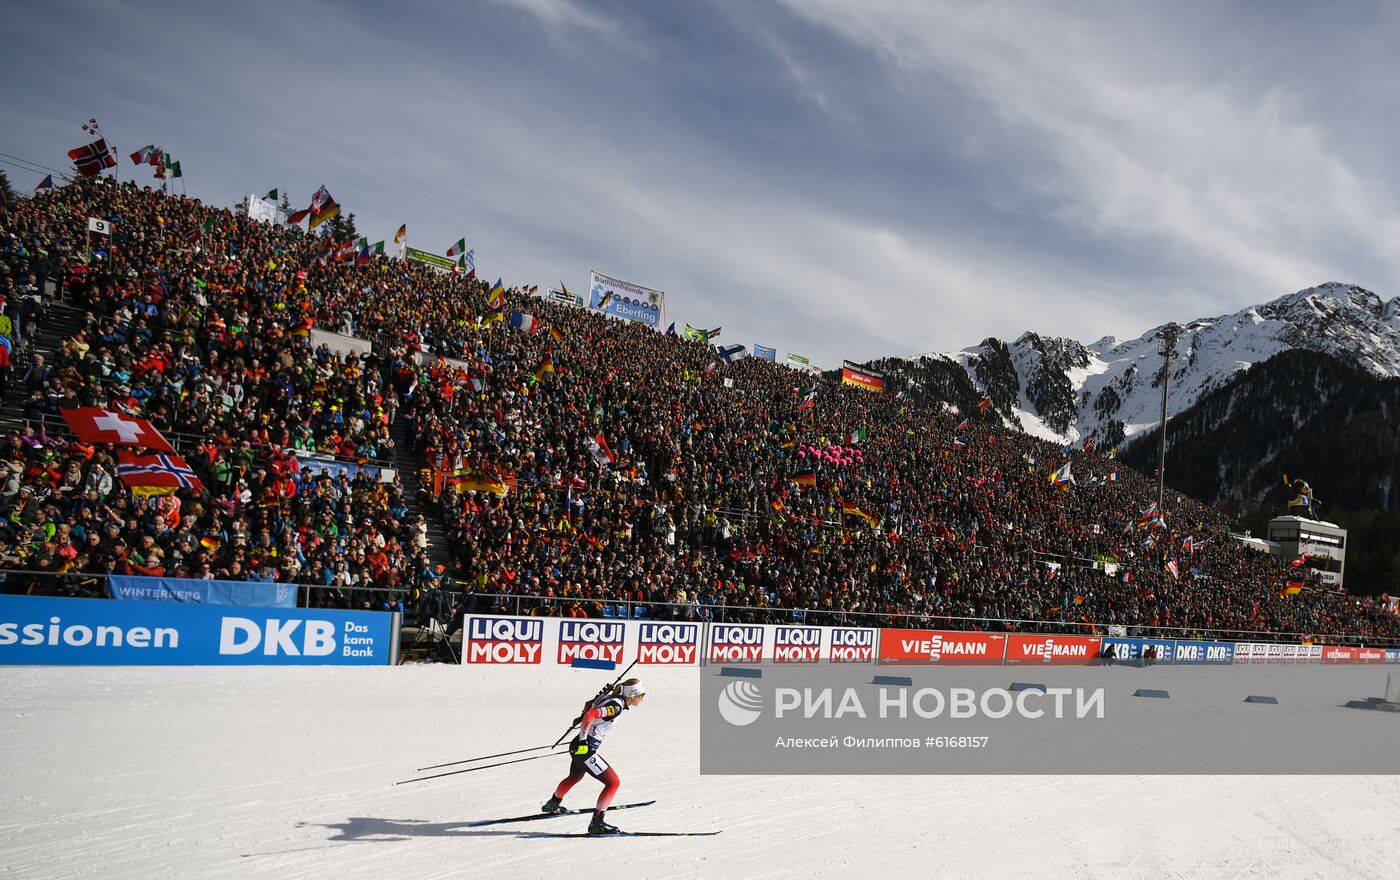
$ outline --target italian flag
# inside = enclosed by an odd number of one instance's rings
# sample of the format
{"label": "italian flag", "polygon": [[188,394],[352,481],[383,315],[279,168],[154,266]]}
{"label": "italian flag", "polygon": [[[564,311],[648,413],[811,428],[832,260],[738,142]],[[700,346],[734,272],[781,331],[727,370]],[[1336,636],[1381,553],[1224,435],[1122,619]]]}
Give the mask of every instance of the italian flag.
{"label": "italian flag", "polygon": [[148,145],[131,154],[131,160],[133,164],[138,165],[146,164],[158,151],[154,145]]}
{"label": "italian flag", "polygon": [[855,432],[849,433],[844,436],[844,444],[850,446],[861,444],[867,442],[868,436],[866,427],[860,427]]}
{"label": "italian flag", "polygon": [[466,247],[465,240],[463,237],[447,249],[446,256],[449,257],[454,257],[465,253]]}

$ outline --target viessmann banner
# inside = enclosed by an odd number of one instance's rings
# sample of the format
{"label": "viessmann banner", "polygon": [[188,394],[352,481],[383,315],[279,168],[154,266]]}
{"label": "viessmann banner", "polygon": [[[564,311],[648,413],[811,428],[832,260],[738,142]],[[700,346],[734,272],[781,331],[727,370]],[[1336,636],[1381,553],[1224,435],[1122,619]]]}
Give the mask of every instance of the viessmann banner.
{"label": "viessmann banner", "polygon": [[400,616],[396,613],[287,608],[268,608],[0,595],[0,665],[386,665],[396,662]]}

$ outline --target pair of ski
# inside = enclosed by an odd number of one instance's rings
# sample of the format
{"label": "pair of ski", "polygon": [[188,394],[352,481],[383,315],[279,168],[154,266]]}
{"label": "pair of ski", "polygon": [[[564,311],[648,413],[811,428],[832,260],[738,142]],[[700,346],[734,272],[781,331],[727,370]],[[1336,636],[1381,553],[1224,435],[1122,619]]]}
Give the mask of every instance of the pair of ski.
{"label": "pair of ski", "polygon": [[[658,837],[711,836],[718,835],[721,831],[701,832],[649,832],[645,831],[635,832],[621,831],[605,835],[585,833],[540,834],[541,837],[576,838],[603,837]],[[593,811],[563,808],[553,813],[535,813],[530,815],[466,823],[465,827],[478,827],[502,824],[526,822],[570,815],[579,815]],[[645,807],[654,804],[655,800],[611,806],[607,812]]]}

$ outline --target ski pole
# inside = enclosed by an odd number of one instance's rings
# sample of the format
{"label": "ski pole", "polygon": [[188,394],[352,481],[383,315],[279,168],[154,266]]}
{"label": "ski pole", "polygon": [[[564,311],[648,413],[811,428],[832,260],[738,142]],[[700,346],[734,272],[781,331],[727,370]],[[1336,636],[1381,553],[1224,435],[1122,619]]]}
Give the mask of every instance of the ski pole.
{"label": "ski pole", "polygon": [[553,748],[555,746],[545,745],[490,755],[477,757],[420,768],[416,768],[418,772],[450,766],[512,755],[520,754],[541,749]]}
{"label": "ski pole", "polygon": [[[607,686],[603,690],[610,689],[623,679],[631,669],[638,662],[639,657],[633,660],[631,664],[621,673]],[[557,747],[565,739],[578,723],[576,719],[563,734],[559,738],[551,748]]]}
{"label": "ski pole", "polygon": [[425,777],[421,777],[394,783],[396,785],[424,781],[442,777],[461,774],[489,768],[561,755],[568,754],[567,750],[541,755],[501,762],[437,774]]}

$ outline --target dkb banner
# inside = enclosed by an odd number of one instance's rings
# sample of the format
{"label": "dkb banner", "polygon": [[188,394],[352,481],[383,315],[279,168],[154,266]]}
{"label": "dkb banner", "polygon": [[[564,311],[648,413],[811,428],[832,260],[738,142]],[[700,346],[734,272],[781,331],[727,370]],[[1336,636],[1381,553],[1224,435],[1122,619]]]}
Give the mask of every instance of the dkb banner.
{"label": "dkb banner", "polygon": [[384,665],[396,663],[400,613],[287,608],[233,608],[224,606],[0,595],[0,665]]}

